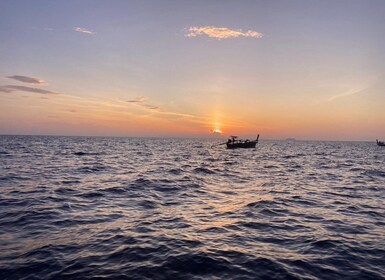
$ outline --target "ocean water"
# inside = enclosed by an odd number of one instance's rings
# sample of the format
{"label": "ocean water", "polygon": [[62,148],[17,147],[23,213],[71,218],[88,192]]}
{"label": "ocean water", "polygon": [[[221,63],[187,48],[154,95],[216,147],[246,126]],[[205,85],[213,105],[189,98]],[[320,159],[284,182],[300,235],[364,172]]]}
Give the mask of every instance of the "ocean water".
{"label": "ocean water", "polygon": [[79,137],[0,136],[0,279],[385,279],[385,149],[368,142],[308,142],[260,141],[256,149],[226,150],[224,146],[214,146],[219,140]]}

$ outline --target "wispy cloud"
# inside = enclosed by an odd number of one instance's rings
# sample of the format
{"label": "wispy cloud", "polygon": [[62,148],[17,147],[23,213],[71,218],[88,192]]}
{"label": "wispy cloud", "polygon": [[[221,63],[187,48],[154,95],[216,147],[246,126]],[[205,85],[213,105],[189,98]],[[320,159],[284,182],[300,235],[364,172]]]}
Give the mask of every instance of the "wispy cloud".
{"label": "wispy cloud", "polygon": [[131,103],[142,103],[146,100],[149,99],[143,96],[140,96],[136,98],[131,100],[127,100],[126,102]]}
{"label": "wispy cloud", "polygon": [[18,75],[14,75],[12,76],[8,76],[5,78],[13,79],[21,82],[33,84],[45,84],[47,83],[43,80],[31,77]]}
{"label": "wispy cloud", "polygon": [[329,98],[328,101],[333,101],[337,99],[347,97],[353,95],[359,94],[365,91],[367,89],[365,88],[361,88],[359,89],[355,88],[340,94],[335,95]]}
{"label": "wispy cloud", "polygon": [[142,107],[147,109],[154,110],[159,110],[161,109],[157,106],[156,106],[146,103],[146,99],[147,100],[149,99],[143,96],[140,96],[136,98],[131,100],[127,100],[126,102],[134,104]]}
{"label": "wispy cloud", "polygon": [[153,110],[156,110],[161,109],[157,106],[156,106],[148,104],[143,104],[143,107]]}
{"label": "wispy cloud", "polygon": [[207,26],[203,26],[201,27],[189,27],[186,31],[186,32],[185,36],[188,37],[207,36],[211,38],[215,38],[219,40],[224,39],[234,38],[241,37],[262,38],[264,34],[253,30],[244,31],[241,29],[236,30],[224,27]]}
{"label": "wispy cloud", "polygon": [[82,27],[75,27],[73,30],[77,32],[86,34],[90,35],[94,35],[97,33],[93,31]]}
{"label": "wispy cloud", "polygon": [[17,91],[33,93],[43,94],[52,95],[56,95],[60,93],[49,91],[50,90],[39,89],[31,87],[24,86],[10,85],[3,85],[5,86],[0,86],[0,92],[10,93],[13,92]]}
{"label": "wispy cloud", "polygon": [[137,105],[144,109],[157,114],[174,118],[178,118],[189,119],[190,121],[199,123],[202,122],[202,117],[199,117],[195,115],[184,113],[179,112],[175,112],[175,111],[162,108],[158,106],[147,103],[148,98],[143,96],[138,97],[134,99],[128,100],[126,102]]}

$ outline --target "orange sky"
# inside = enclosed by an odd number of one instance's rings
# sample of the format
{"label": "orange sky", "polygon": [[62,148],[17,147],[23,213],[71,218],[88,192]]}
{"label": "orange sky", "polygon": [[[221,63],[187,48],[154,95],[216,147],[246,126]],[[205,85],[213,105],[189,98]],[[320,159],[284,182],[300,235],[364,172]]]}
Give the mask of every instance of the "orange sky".
{"label": "orange sky", "polygon": [[140,1],[124,1],[107,6],[97,2],[90,7],[86,2],[64,1],[47,5],[43,2],[19,4],[13,1],[5,1],[0,9],[2,42],[0,49],[0,134],[25,134],[193,137],[210,136],[213,130],[221,130],[224,136],[233,135],[278,139],[372,140],[385,138],[384,79],[385,37],[381,36],[385,22],[385,3],[380,1],[295,1],[291,3],[284,1],[221,2],[213,1],[148,3]]}

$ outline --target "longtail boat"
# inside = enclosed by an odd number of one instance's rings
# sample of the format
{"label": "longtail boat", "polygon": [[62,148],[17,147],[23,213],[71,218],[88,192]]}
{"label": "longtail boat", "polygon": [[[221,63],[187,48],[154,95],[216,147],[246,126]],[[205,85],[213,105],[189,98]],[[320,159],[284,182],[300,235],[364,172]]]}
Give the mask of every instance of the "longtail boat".
{"label": "longtail boat", "polygon": [[242,140],[238,139],[238,136],[230,136],[230,138],[226,143],[227,149],[247,148],[255,148],[257,143],[258,143],[259,138],[259,134],[258,134],[256,139],[254,140]]}

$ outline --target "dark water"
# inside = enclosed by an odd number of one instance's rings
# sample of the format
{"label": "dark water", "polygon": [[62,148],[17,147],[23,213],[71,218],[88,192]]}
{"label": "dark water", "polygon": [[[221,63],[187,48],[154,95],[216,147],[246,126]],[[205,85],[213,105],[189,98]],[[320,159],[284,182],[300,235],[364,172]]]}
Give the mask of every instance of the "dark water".
{"label": "dark water", "polygon": [[0,279],[285,279],[385,279],[385,148],[377,147],[375,143],[355,142],[287,142],[261,141],[256,149],[236,150],[225,150],[223,146],[211,147],[215,140],[56,137],[0,136]]}

